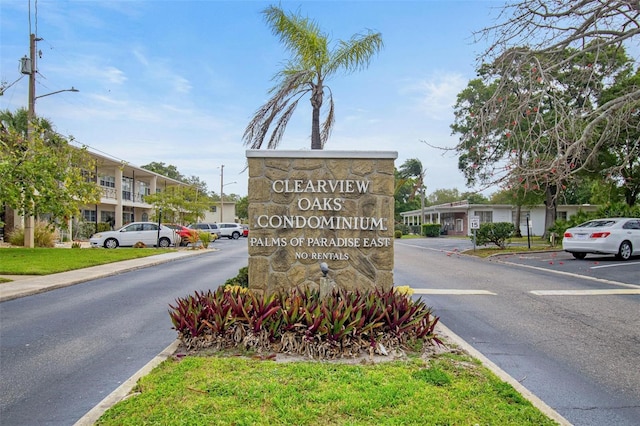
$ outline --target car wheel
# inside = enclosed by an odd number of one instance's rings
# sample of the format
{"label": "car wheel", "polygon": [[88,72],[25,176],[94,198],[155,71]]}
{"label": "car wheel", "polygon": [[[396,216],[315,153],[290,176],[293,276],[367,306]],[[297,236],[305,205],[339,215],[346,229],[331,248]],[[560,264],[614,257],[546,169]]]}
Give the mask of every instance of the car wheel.
{"label": "car wheel", "polygon": [[574,252],[571,253],[575,259],[577,259],[581,260],[585,258],[586,257],[586,253]]}
{"label": "car wheel", "polygon": [[104,243],[104,247],[110,249],[114,249],[118,247],[118,245],[119,245],[117,240],[113,238],[108,238]]}
{"label": "car wheel", "polygon": [[159,240],[159,246],[163,248],[167,248],[169,247],[171,243],[169,239],[164,237]]}
{"label": "car wheel", "polygon": [[240,237],[240,233],[236,231],[237,232],[233,232],[232,237],[234,239],[238,239]]}
{"label": "car wheel", "polygon": [[631,243],[628,241],[623,241],[620,246],[619,249],[617,257],[620,259],[625,260],[625,261],[630,259],[633,250],[632,249]]}

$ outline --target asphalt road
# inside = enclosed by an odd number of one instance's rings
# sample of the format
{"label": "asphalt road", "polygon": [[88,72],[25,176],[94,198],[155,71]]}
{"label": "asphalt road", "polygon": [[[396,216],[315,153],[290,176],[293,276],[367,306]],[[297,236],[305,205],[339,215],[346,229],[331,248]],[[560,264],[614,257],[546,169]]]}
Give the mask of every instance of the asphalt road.
{"label": "asphalt road", "polygon": [[[505,263],[501,260],[482,260],[458,254],[470,246],[470,241],[440,238],[396,241],[395,285],[410,285],[418,290],[446,325],[576,425],[640,425],[640,295],[580,295],[584,290],[631,289],[640,287],[631,284],[623,286],[542,268]],[[219,251],[15,300],[0,303],[0,425],[71,425],[172,342],[176,337],[167,313],[169,303],[194,291],[217,287],[247,264],[246,240],[219,240],[214,244]],[[570,290],[569,295],[555,295],[554,290]]]}
{"label": "asphalt road", "polygon": [[168,314],[168,305],[176,299],[200,290],[215,289],[230,277],[237,275],[239,269],[247,264],[247,239],[225,240],[215,242],[217,251],[60,289],[0,303],[0,425],[72,425],[111,392],[176,339]]}
{"label": "asphalt road", "polygon": [[[615,284],[610,280],[597,280],[592,277],[582,278],[576,273],[561,273],[538,264],[525,266],[494,260],[483,260],[458,254],[470,245],[463,240],[437,239],[395,241],[395,284],[412,286],[448,327],[477,349],[575,425],[640,425],[640,296],[637,292],[640,286]],[[621,289],[635,291],[637,294],[609,294],[605,291]]]}

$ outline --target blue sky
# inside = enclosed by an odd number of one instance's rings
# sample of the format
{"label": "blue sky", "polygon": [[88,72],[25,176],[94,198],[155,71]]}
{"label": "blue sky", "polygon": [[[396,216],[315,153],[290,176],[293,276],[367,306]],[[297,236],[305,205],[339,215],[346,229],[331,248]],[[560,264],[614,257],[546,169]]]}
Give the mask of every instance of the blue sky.
{"label": "blue sky", "polygon": [[[199,176],[216,194],[220,192],[220,165],[224,165],[225,194],[247,195],[246,148],[240,139],[254,112],[267,100],[272,78],[289,56],[266,25],[260,12],[270,4],[278,4],[287,11],[298,11],[316,21],[332,40],[346,39],[366,29],[382,32],[385,47],[366,70],[348,75],[337,75],[328,82],[336,104],[336,122],[326,150],[397,150],[396,168],[409,158],[418,158],[426,168],[427,194],[441,188],[466,190],[463,175],[458,171],[455,153],[439,151],[422,142],[451,148],[457,141],[450,133],[455,97],[475,75],[476,57],[486,46],[474,43],[472,32],[492,24],[503,1],[283,1],[279,3],[262,1],[31,0],[30,13],[28,0],[1,0],[0,5],[0,81],[10,84],[20,78],[19,59],[28,54],[30,30],[40,36],[36,96],[74,87],[79,93],[64,92],[36,100],[36,114],[50,119],[60,134],[72,135],[79,144],[138,166],[154,161],[175,165],[182,174]],[[301,102],[279,148],[283,149],[308,149],[310,145],[311,112],[308,100]],[[0,110],[27,107],[28,81],[27,75],[0,95]]]}

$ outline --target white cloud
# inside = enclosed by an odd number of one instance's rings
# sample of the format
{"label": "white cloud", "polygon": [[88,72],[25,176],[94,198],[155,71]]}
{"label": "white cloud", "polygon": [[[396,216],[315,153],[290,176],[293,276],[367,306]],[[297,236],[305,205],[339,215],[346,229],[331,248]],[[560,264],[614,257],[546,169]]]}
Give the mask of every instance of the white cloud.
{"label": "white cloud", "polygon": [[408,92],[414,92],[418,99],[418,107],[422,113],[431,119],[440,121],[445,120],[450,120],[453,116],[453,107],[455,104],[458,93],[464,89],[469,81],[461,74],[457,73],[450,73],[452,74],[438,72],[433,74],[422,80],[414,83],[404,90]]}

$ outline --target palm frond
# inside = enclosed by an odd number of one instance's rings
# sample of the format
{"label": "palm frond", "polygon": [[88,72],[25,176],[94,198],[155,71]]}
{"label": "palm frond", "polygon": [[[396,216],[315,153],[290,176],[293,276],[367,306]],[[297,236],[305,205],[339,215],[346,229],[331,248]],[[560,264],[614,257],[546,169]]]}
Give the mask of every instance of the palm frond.
{"label": "palm frond", "polygon": [[289,104],[289,105],[280,116],[280,118],[277,122],[275,128],[273,129],[271,137],[267,146],[267,149],[275,149],[279,144],[284,134],[286,127],[298,104],[300,97]]}
{"label": "palm frond", "polygon": [[381,33],[374,33],[370,31],[364,35],[360,34],[355,35],[348,41],[340,40],[339,45],[325,69],[325,75],[333,74],[339,69],[343,69],[348,73],[364,69],[369,65],[373,56],[381,50],[384,46]]}
{"label": "palm frond", "polygon": [[[279,128],[284,116],[292,113],[297,105],[299,98],[310,90],[305,84],[308,76],[307,72],[302,71],[294,74],[289,75],[281,81],[280,85],[274,87],[270,92],[274,94],[262,107],[257,110],[244,132],[243,137],[244,143],[252,149],[260,149],[262,146],[272,124],[277,120],[277,124],[268,143],[268,149],[274,149],[280,142],[284,129]],[[288,122],[289,118],[285,118],[285,123]],[[293,109],[289,105],[293,105]]]}
{"label": "palm frond", "polygon": [[327,36],[322,33],[316,22],[298,14],[293,14],[287,15],[280,7],[270,6],[263,11],[267,23],[271,28],[274,35],[278,36],[287,49],[297,57],[299,62],[306,64],[315,63],[319,53],[328,58]]}
{"label": "palm frond", "polygon": [[329,107],[327,112],[327,116],[323,124],[321,134],[321,144],[323,148],[329,137],[334,125],[335,121],[334,101],[333,100],[332,94],[329,88],[325,86],[329,90],[329,94],[328,101]]}

